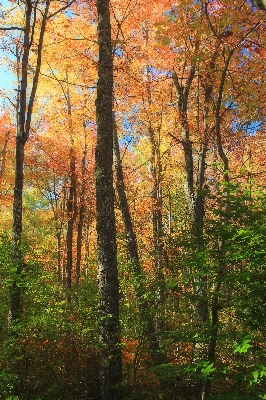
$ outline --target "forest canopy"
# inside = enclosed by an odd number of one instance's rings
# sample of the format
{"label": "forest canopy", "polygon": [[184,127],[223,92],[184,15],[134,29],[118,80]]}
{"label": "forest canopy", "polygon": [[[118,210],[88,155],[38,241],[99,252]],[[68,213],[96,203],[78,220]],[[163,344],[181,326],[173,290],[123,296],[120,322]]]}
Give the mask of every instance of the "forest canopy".
{"label": "forest canopy", "polygon": [[234,0],[152,0],[3,0],[0,5],[0,66],[9,72],[12,81],[4,88],[0,86],[0,314],[0,400],[124,400],[128,399],[201,400],[235,400],[266,399],[265,325],[266,321],[266,156],[265,125],[266,91],[266,8],[265,1]]}

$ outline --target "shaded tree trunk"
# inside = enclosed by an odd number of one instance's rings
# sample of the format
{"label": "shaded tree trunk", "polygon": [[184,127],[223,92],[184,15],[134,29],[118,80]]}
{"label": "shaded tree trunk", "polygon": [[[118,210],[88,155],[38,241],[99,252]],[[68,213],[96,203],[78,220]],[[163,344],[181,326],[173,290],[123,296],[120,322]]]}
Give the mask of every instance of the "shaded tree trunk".
{"label": "shaded tree trunk", "polygon": [[182,143],[184,151],[185,163],[185,171],[186,175],[185,184],[185,191],[190,221],[191,221],[192,231],[195,231],[196,222],[195,209],[194,181],[194,163],[192,147],[192,143],[190,139],[190,132],[188,118],[188,101],[190,89],[193,80],[195,75],[196,69],[193,64],[190,69],[190,72],[185,85],[184,86],[175,71],[172,72],[172,77],[177,93],[178,104],[179,120],[181,126],[182,132]]}
{"label": "shaded tree trunk", "polygon": [[126,193],[123,175],[122,165],[120,157],[120,152],[116,126],[114,121],[114,160],[116,175],[116,185],[119,198],[119,203],[122,216],[126,233],[127,244],[134,280],[135,290],[141,321],[143,324],[144,330],[144,334],[148,343],[154,365],[160,364],[164,361],[164,357],[161,353],[154,321],[149,308],[151,307],[147,298],[144,282],[143,271],[139,257],[137,241],[133,226],[128,203]]}
{"label": "shaded tree trunk", "polygon": [[156,139],[154,129],[150,125],[149,130],[149,137],[151,148],[150,170],[153,186],[151,196],[153,202],[152,215],[153,234],[154,254],[154,265],[156,281],[155,308],[156,306],[158,316],[157,327],[158,333],[163,332],[165,323],[164,319],[165,293],[165,280],[163,270],[163,256],[164,252],[163,247],[163,233],[162,210],[162,195],[161,176],[162,170],[160,150],[160,138]]}
{"label": "shaded tree trunk", "polygon": [[[210,111],[212,107],[213,97],[212,99],[215,76],[215,62],[217,55],[217,49],[213,55],[207,66],[208,70],[205,79],[202,83],[204,94],[203,131],[203,137],[198,159],[198,169],[196,186],[195,205],[195,235],[198,249],[204,249],[203,228],[203,222],[205,211],[205,197],[204,188],[205,178],[206,156],[208,148],[208,143],[211,129],[208,122],[210,115]],[[208,283],[208,279],[207,275],[198,276],[199,288],[199,296],[196,307],[197,313],[196,319],[200,322],[206,323],[209,321],[208,298],[207,289]],[[199,77],[198,82],[199,84]]]}
{"label": "shaded tree trunk", "polygon": [[56,190],[55,177],[54,175],[54,186],[53,190],[55,206],[53,205],[53,201],[51,201],[52,206],[54,215],[56,233],[57,243],[57,272],[58,282],[62,282],[63,280],[63,276],[62,272],[63,266],[62,267],[63,256],[62,252],[63,234],[63,226],[64,222],[62,217],[61,219],[60,217],[63,213],[64,203],[64,201],[62,205],[60,202],[60,207],[59,209],[58,195]]}
{"label": "shaded tree trunk", "polygon": [[70,181],[69,194],[67,202],[67,217],[68,219],[67,224],[66,243],[67,249],[66,272],[66,276],[67,302],[70,303],[71,301],[72,280],[73,258],[73,242],[74,226],[77,214],[77,199],[76,192],[77,188],[76,165],[76,161],[73,136],[72,111],[71,101],[68,83],[68,74],[66,74],[67,89],[65,90],[62,84],[61,85],[66,100],[68,112],[68,125],[70,137]]}
{"label": "shaded tree trunk", "polygon": [[[221,138],[221,109],[224,85],[225,84],[226,76],[231,58],[234,52],[233,48],[227,56],[221,78],[215,112],[215,122],[216,142],[219,155],[223,163],[223,168],[224,182],[226,183],[226,187],[224,207],[224,216],[222,218],[225,225],[228,221],[228,215],[230,206],[229,195],[229,185],[230,181],[229,174],[229,161],[224,151]],[[211,312],[211,335],[209,345],[208,360],[211,364],[215,361],[217,341],[218,337],[219,319],[219,311],[220,307],[219,302],[219,295],[222,283],[222,277],[227,271],[227,266],[223,260],[224,258],[225,237],[221,237],[219,241],[219,263],[217,277],[212,291]],[[203,396],[202,395],[203,400],[210,397],[211,393],[211,379],[208,379],[205,384]]]}
{"label": "shaded tree trunk", "polygon": [[[182,143],[184,151],[185,165],[185,192],[191,228],[192,236],[198,249],[203,246],[203,227],[204,209],[205,201],[203,189],[205,178],[205,164],[207,149],[207,127],[205,127],[204,138],[201,144],[198,161],[197,177],[195,180],[195,161],[193,155],[193,146],[190,137],[190,130],[188,118],[188,105],[190,89],[196,72],[196,65],[191,65],[188,77],[184,85],[174,70],[172,74],[173,81],[177,92],[178,104],[179,120],[182,132]],[[207,288],[207,277],[200,275],[196,279],[196,288],[197,300],[195,312],[195,320],[204,324],[208,323],[209,318],[208,307],[208,299],[206,298]],[[202,267],[199,264],[198,269]]]}
{"label": "shaded tree trunk", "polygon": [[70,155],[71,153],[70,160],[70,172],[71,176],[70,179],[70,183],[69,194],[67,202],[67,212],[68,218],[66,238],[67,250],[66,275],[67,300],[67,302],[71,302],[72,277],[73,257],[73,237],[74,225],[76,218],[76,184],[75,157],[73,148],[71,148]]}
{"label": "shaded tree trunk", "polygon": [[[154,300],[157,317],[157,324],[156,328],[157,332],[157,339],[159,343],[160,332],[164,331],[165,297],[165,282],[163,270],[163,235],[162,212],[162,196],[161,175],[162,171],[160,149],[160,138],[161,120],[158,129],[158,135],[156,138],[155,130],[152,124],[151,117],[153,113],[152,108],[151,75],[150,68],[147,58],[147,64],[145,65],[144,78],[147,101],[148,136],[151,148],[151,154],[149,162],[150,166],[149,171],[152,181],[151,200],[152,198],[152,216],[153,238],[153,246],[154,270],[156,281],[155,296]],[[149,40],[149,24],[145,21],[143,30],[145,45],[148,46]],[[160,114],[162,118],[162,112]]]}
{"label": "shaded tree trunk", "polygon": [[11,322],[20,318],[21,314],[21,276],[23,264],[21,248],[22,232],[22,204],[23,194],[24,172],[24,163],[25,145],[28,139],[31,126],[31,122],[34,102],[37,89],[41,65],[42,49],[45,30],[48,14],[50,4],[49,0],[45,4],[45,9],[42,18],[37,54],[37,59],[31,92],[28,94],[28,79],[29,53],[32,42],[36,17],[37,4],[28,0],[25,4],[25,21],[23,43],[23,54],[22,58],[20,86],[18,92],[16,149],[15,162],[15,179],[14,192],[13,215],[13,264],[16,269],[15,277],[11,287],[10,308],[10,314]]}
{"label": "shaded tree trunk", "polygon": [[80,279],[81,262],[82,256],[82,247],[83,231],[83,227],[85,212],[85,180],[86,164],[87,148],[86,137],[85,124],[84,126],[85,136],[85,140],[84,151],[82,161],[81,184],[80,204],[79,209],[79,216],[77,230],[77,253],[76,268],[75,279],[76,289],[77,289]]}
{"label": "shaded tree trunk", "polygon": [[99,314],[99,328],[101,352],[101,369],[100,373],[101,387],[101,400],[122,400],[121,384],[122,378],[122,366],[120,342],[119,315],[119,286],[117,264],[116,231],[115,223],[114,204],[113,173],[112,169],[113,161],[113,113],[112,109],[113,101],[113,65],[109,0],[97,0],[98,22],[98,43],[99,47],[98,78],[96,108],[97,127],[96,160],[96,220],[98,255]]}

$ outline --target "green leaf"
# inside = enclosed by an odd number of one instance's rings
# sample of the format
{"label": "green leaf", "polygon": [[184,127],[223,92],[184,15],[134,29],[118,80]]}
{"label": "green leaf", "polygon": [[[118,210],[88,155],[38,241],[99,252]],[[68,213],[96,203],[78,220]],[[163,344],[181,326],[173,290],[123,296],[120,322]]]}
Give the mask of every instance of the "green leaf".
{"label": "green leaf", "polygon": [[215,371],[215,368],[213,367],[213,363],[208,363],[207,361],[207,365],[201,369],[201,373],[205,376],[203,377],[207,377]]}
{"label": "green leaf", "polygon": [[19,400],[19,397],[17,396],[9,396],[9,397],[4,400]]}
{"label": "green leaf", "polygon": [[258,371],[253,371],[252,373],[254,380],[253,378],[252,382],[257,382],[258,381],[259,373]]}
{"label": "green leaf", "polygon": [[240,344],[235,346],[234,349],[234,353],[246,353],[251,346],[252,348],[252,345],[250,345],[251,339],[247,336],[242,340],[244,341]]}

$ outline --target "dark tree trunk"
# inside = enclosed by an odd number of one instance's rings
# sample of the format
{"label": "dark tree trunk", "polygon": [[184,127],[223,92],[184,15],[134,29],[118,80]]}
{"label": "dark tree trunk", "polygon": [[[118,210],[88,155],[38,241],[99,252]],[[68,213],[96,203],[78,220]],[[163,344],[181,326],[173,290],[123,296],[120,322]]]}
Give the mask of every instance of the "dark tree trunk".
{"label": "dark tree trunk", "polygon": [[13,264],[16,268],[16,276],[11,287],[11,302],[10,306],[11,316],[11,322],[16,320],[20,318],[21,310],[21,287],[19,284],[19,280],[21,275],[22,269],[21,237],[22,235],[22,196],[24,173],[24,144],[21,139],[21,137],[17,136],[16,141],[16,155],[15,160],[16,164],[15,169],[15,184],[14,191],[13,214]]}
{"label": "dark tree trunk", "polygon": [[113,173],[112,169],[113,161],[113,113],[112,109],[113,99],[113,67],[109,0],[97,0],[98,22],[98,36],[99,54],[97,96],[96,107],[97,129],[96,160],[96,216],[98,248],[98,266],[99,304],[99,328],[102,359],[100,378],[101,382],[101,400],[122,400],[121,384],[122,378],[122,366],[120,342],[119,317],[119,286],[117,264],[116,233],[115,223],[114,204]]}
{"label": "dark tree trunk", "polygon": [[119,200],[120,208],[126,233],[127,244],[134,280],[135,290],[140,316],[144,329],[144,334],[147,340],[153,362],[156,365],[160,364],[164,361],[160,349],[154,322],[151,314],[149,301],[148,301],[144,284],[144,280],[142,268],[139,257],[137,241],[133,226],[125,189],[119,145],[117,134],[117,130],[114,121],[114,160],[116,175],[116,184]]}
{"label": "dark tree trunk", "polygon": [[20,278],[22,270],[21,238],[22,234],[22,198],[24,175],[24,147],[28,137],[28,133],[25,129],[25,115],[27,96],[28,62],[30,46],[30,38],[32,5],[29,1],[26,8],[24,39],[24,48],[21,72],[22,70],[21,83],[18,101],[18,112],[17,119],[18,123],[17,128],[16,144],[15,167],[15,182],[14,191],[13,214],[13,263],[17,270],[16,273],[16,277],[11,287],[11,320],[14,321],[20,317],[21,311],[21,290],[18,282]]}
{"label": "dark tree trunk", "polygon": [[41,65],[41,60],[43,41],[49,8],[50,0],[46,1],[45,8],[42,18],[37,54],[37,59],[31,92],[27,93],[28,85],[28,77],[29,53],[33,38],[34,28],[36,21],[36,15],[37,5],[29,0],[26,2],[23,47],[23,54],[22,58],[20,86],[18,90],[17,121],[16,149],[15,164],[15,180],[14,191],[13,214],[13,264],[16,269],[16,275],[11,287],[10,310],[10,314],[11,322],[20,318],[21,314],[21,284],[23,264],[21,248],[22,230],[22,204],[23,194],[24,172],[24,159],[25,145],[28,139],[30,130],[34,102],[37,89]]}
{"label": "dark tree trunk", "polygon": [[68,82],[68,74],[66,70],[66,78],[67,86],[66,91],[62,85],[61,85],[65,98],[67,104],[68,114],[68,125],[70,137],[70,181],[69,194],[67,202],[67,216],[68,220],[67,225],[66,244],[67,248],[66,273],[66,277],[67,301],[69,304],[71,302],[72,280],[73,258],[73,242],[74,226],[77,214],[77,198],[76,194],[77,188],[76,165],[76,161],[74,145],[73,134],[72,113],[72,109],[71,100]]}
{"label": "dark tree trunk", "polygon": [[185,182],[185,191],[189,215],[192,231],[195,231],[196,220],[195,213],[195,205],[194,182],[194,163],[192,147],[192,143],[190,139],[190,132],[188,118],[188,103],[190,88],[195,75],[196,70],[194,65],[192,65],[190,71],[189,76],[185,85],[183,85],[181,80],[178,77],[175,71],[173,71],[172,76],[175,87],[176,87],[178,103],[179,121],[181,126],[182,134],[182,143],[184,151],[185,165],[185,171],[186,175]]}
{"label": "dark tree trunk", "polygon": [[75,278],[76,290],[77,290],[80,280],[81,261],[82,257],[82,247],[83,231],[83,227],[85,212],[85,183],[86,161],[87,151],[86,136],[86,132],[85,134],[85,141],[84,152],[82,160],[82,166],[81,183],[81,187],[79,215],[77,230],[77,252],[76,269]]}
{"label": "dark tree trunk", "polygon": [[[205,164],[207,148],[207,127],[205,127],[205,136],[201,146],[199,157],[198,166],[197,181],[195,178],[195,161],[193,155],[193,146],[190,137],[190,130],[188,118],[188,105],[190,88],[196,72],[196,68],[192,64],[188,78],[185,85],[178,77],[174,70],[172,76],[177,92],[179,119],[182,130],[182,143],[184,151],[186,180],[185,181],[185,191],[192,235],[198,250],[202,247],[203,233],[203,225],[205,198],[204,199],[203,187],[205,180]],[[197,301],[195,309],[195,321],[205,324],[209,322],[207,291],[207,276],[198,275],[195,280],[196,286]],[[197,269],[200,270],[200,264]]]}
{"label": "dark tree trunk", "polygon": [[[224,214],[221,218],[225,224],[228,222],[228,215],[230,206],[229,193],[229,185],[230,181],[229,172],[229,161],[226,155],[222,144],[221,133],[221,109],[224,85],[230,62],[234,52],[234,49],[229,52],[226,59],[220,82],[218,96],[215,113],[215,122],[216,142],[219,155],[223,163],[223,167],[224,181],[227,187],[225,194],[226,195],[223,210]],[[218,334],[219,322],[219,310],[220,308],[219,303],[220,291],[222,283],[222,277],[227,271],[227,266],[224,260],[224,255],[225,237],[221,237],[219,241],[219,256],[220,262],[216,280],[212,292],[211,315],[211,335],[208,354],[208,361],[212,363],[215,361]],[[210,397],[211,393],[211,379],[208,379],[205,384],[203,400]]]}
{"label": "dark tree trunk", "polygon": [[79,211],[79,217],[77,229],[77,257],[76,262],[75,281],[76,289],[78,288],[80,280],[81,263],[82,255],[82,246],[83,232],[83,228],[85,209],[84,202],[85,198],[84,191],[84,183],[82,183],[83,187],[82,188],[82,193],[80,206]]}
{"label": "dark tree trunk", "polygon": [[[165,328],[165,280],[163,270],[163,235],[162,212],[162,198],[161,175],[162,170],[160,150],[160,136],[161,122],[157,137],[151,121],[152,109],[152,99],[151,84],[152,80],[150,72],[150,69],[147,58],[147,63],[145,67],[145,84],[147,103],[148,136],[151,148],[151,153],[149,162],[150,166],[150,173],[152,181],[151,200],[152,198],[152,216],[153,238],[154,271],[156,282],[154,302],[156,310],[156,330],[158,344],[162,333]],[[150,40],[149,35],[149,25],[145,23],[143,31],[146,46]],[[162,352],[160,357],[164,358]]]}
{"label": "dark tree trunk", "polygon": [[160,150],[160,138],[156,139],[154,130],[151,125],[149,128],[149,137],[151,148],[150,170],[153,186],[151,196],[153,204],[152,213],[153,236],[154,254],[154,266],[156,282],[155,305],[157,312],[157,335],[160,336],[165,328],[165,316],[164,318],[165,310],[164,311],[165,304],[165,280],[163,270],[163,256],[164,252],[163,247],[163,232],[162,209],[162,195],[161,178],[162,170]]}
{"label": "dark tree trunk", "polygon": [[71,153],[70,164],[70,172],[71,176],[70,181],[69,195],[67,203],[67,208],[68,218],[66,239],[67,249],[66,275],[67,298],[67,302],[70,303],[71,301],[72,278],[73,256],[73,237],[74,225],[76,217],[76,180],[75,161],[75,157],[73,148],[71,148],[70,155]]}

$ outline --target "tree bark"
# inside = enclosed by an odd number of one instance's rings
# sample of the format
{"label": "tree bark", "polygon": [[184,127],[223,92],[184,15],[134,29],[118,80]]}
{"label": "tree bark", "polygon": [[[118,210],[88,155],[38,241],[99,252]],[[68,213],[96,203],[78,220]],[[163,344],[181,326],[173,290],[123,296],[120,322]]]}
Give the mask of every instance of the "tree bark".
{"label": "tree bark", "polygon": [[98,78],[96,108],[97,127],[96,160],[96,220],[98,255],[99,314],[99,330],[102,362],[100,374],[101,386],[101,400],[118,400],[122,399],[121,383],[122,379],[122,366],[120,342],[119,315],[119,286],[117,264],[116,231],[115,223],[114,206],[113,171],[113,113],[112,109],[113,101],[113,64],[111,38],[111,30],[109,0],[97,0],[98,22],[98,43],[99,47]]}
{"label": "tree bark", "polygon": [[16,269],[15,277],[11,287],[10,306],[10,316],[11,322],[20,318],[21,314],[21,276],[23,264],[21,248],[22,230],[22,204],[23,194],[24,172],[24,161],[25,145],[28,139],[31,126],[31,121],[35,97],[37,89],[41,65],[42,51],[44,35],[50,3],[50,0],[46,1],[45,8],[42,18],[37,54],[37,59],[32,87],[29,95],[28,90],[28,77],[29,55],[36,18],[36,4],[29,0],[26,1],[24,34],[23,43],[23,53],[21,69],[21,77],[18,98],[18,105],[16,145],[15,168],[14,200],[13,205],[13,264]]}
{"label": "tree bark", "polygon": [[[152,202],[152,216],[153,238],[153,246],[154,268],[156,283],[154,303],[156,309],[157,319],[156,327],[158,344],[160,339],[160,333],[163,333],[165,322],[165,282],[163,270],[163,240],[162,205],[162,195],[161,176],[162,170],[160,150],[160,126],[158,130],[158,137],[156,137],[155,131],[152,125],[151,118],[153,113],[152,108],[151,75],[150,71],[149,60],[146,60],[144,80],[145,86],[145,97],[147,97],[147,110],[148,132],[148,136],[151,148],[151,153],[149,163],[150,166],[149,171],[151,176],[152,182],[151,198]],[[143,31],[145,43],[145,46],[148,46],[149,40],[149,24],[145,22]]]}
{"label": "tree bark", "polygon": [[[189,216],[192,236],[194,238],[197,249],[202,248],[204,210],[205,200],[203,191],[203,187],[205,180],[205,164],[207,148],[207,127],[205,127],[205,137],[201,144],[201,148],[199,156],[197,179],[195,179],[194,173],[195,161],[193,155],[193,145],[190,139],[190,130],[188,118],[188,105],[190,89],[196,72],[196,65],[191,65],[189,74],[185,86],[173,70],[172,77],[177,92],[179,119],[182,131],[182,143],[184,151],[186,180],[185,181],[185,191]],[[208,309],[208,299],[206,299],[207,287],[207,277],[199,275],[196,279],[197,289],[195,289],[197,296],[197,300],[195,308],[195,320],[204,324],[208,323],[209,318]],[[205,102],[208,95],[205,93]],[[197,269],[200,270],[200,264]]]}
{"label": "tree bark", "polygon": [[194,183],[194,163],[192,147],[192,143],[190,139],[190,132],[188,118],[188,101],[190,89],[193,80],[195,75],[196,70],[194,65],[192,65],[190,71],[189,76],[185,85],[182,84],[175,71],[172,72],[172,77],[177,93],[179,120],[181,126],[182,132],[182,143],[184,151],[185,163],[185,171],[186,175],[185,184],[185,191],[190,220],[191,221],[192,231],[195,231],[196,220],[195,213],[195,206]]}
{"label": "tree bark", "polygon": [[[77,255],[76,266],[75,279],[76,291],[78,287],[80,280],[81,261],[82,257],[82,247],[83,231],[83,227],[85,212],[85,191],[86,193],[85,184],[86,161],[87,152],[86,135],[86,131],[85,133],[85,139],[84,152],[82,160],[81,184],[80,202],[79,209],[79,216],[77,230]],[[84,125],[84,129],[85,131],[85,127]]]}
{"label": "tree bark", "polygon": [[163,231],[162,208],[163,205],[162,200],[162,188],[161,181],[162,169],[160,149],[160,135],[156,138],[154,130],[150,123],[149,130],[149,138],[151,147],[150,170],[153,185],[151,195],[152,203],[152,215],[153,235],[154,257],[154,266],[156,282],[155,305],[157,312],[157,332],[158,340],[159,342],[159,337],[163,332],[165,328],[165,280],[163,270],[163,257],[164,253],[163,244]]}
{"label": "tree bark", "polygon": [[76,161],[73,136],[72,112],[72,108],[69,88],[68,83],[68,74],[66,73],[67,88],[66,89],[61,85],[65,98],[67,104],[68,114],[68,124],[70,139],[70,182],[69,193],[67,203],[67,219],[68,217],[67,226],[66,243],[67,249],[66,272],[66,288],[67,292],[66,297],[68,303],[72,302],[71,301],[72,280],[73,258],[73,244],[74,226],[77,214],[77,198],[76,194],[77,188],[76,165]]}
{"label": "tree bark", "polygon": [[[230,181],[229,174],[229,161],[224,151],[221,138],[221,109],[224,85],[225,84],[226,76],[231,58],[234,52],[234,48],[228,53],[222,73],[220,82],[218,95],[215,112],[215,122],[216,142],[219,155],[223,163],[223,168],[224,182],[227,184],[225,196],[226,195],[224,206],[224,216],[222,218],[225,224],[228,222],[228,216],[230,204],[229,195],[229,185]],[[222,283],[222,277],[227,271],[227,266],[223,260],[224,254],[225,239],[223,236],[219,241],[219,267],[215,284],[214,284],[212,292],[211,311],[211,335],[209,345],[208,360],[211,364],[215,361],[217,341],[218,337],[219,319],[219,296]],[[203,400],[210,397],[211,393],[211,379],[207,379],[204,389]]]}
{"label": "tree bark", "polygon": [[114,121],[114,160],[116,175],[116,185],[119,198],[119,203],[122,216],[126,233],[127,244],[134,280],[135,290],[141,321],[143,324],[144,330],[144,334],[148,343],[151,355],[154,365],[161,364],[164,360],[164,358],[160,351],[155,324],[150,311],[150,305],[146,295],[142,266],[139,257],[137,239],[134,231],[131,217],[125,187],[118,139],[116,126]]}
{"label": "tree bark", "polygon": [[76,211],[76,178],[75,161],[76,163],[73,147],[70,150],[70,183],[69,194],[67,202],[67,210],[68,218],[66,239],[67,243],[67,253],[66,274],[66,278],[67,302],[70,303],[71,301],[72,279],[73,255],[73,237],[74,225],[76,217],[77,212]]}

